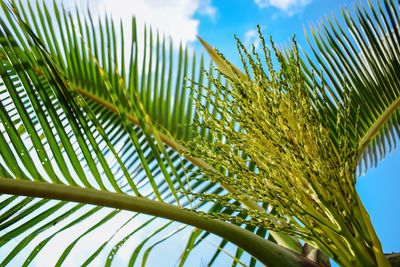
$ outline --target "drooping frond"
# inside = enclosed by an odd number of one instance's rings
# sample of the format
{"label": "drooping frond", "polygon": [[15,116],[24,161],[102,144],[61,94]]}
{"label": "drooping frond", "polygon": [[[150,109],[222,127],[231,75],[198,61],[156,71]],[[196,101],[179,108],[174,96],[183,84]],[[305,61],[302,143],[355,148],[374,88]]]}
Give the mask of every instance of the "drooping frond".
{"label": "drooping frond", "polygon": [[[136,35],[135,19],[132,20],[133,33],[130,40],[126,40],[122,26],[117,28],[109,17],[96,23],[90,15],[85,20],[79,12],[73,15],[55,5],[51,8],[30,2],[9,5],[2,2],[1,22],[0,111],[0,171],[1,179],[23,180],[48,183],[49,187],[58,184],[97,190],[99,194],[110,192],[169,203],[179,207],[200,209],[206,211],[210,209],[202,200],[184,193],[190,189],[202,193],[220,194],[225,191],[221,186],[203,180],[189,181],[185,178],[198,171],[198,161],[181,157],[182,148],[174,138],[190,139],[194,126],[182,127],[195,119],[192,101],[194,90],[186,90],[186,75],[202,87],[206,80],[202,77],[203,59],[198,61],[181,47],[176,58],[172,44],[149,30],[145,31],[143,51]],[[180,234],[182,225],[122,211],[66,202],[62,201],[1,195],[1,235],[2,265],[21,259],[27,264],[36,260],[61,236],[73,232],[82,224],[87,225],[69,240],[55,262],[62,263],[70,259],[83,240],[96,237],[96,232],[111,228],[106,239],[98,238],[98,247],[94,248],[81,263],[88,264],[99,259],[106,259],[108,264],[130,246],[140,231],[149,231],[151,236],[128,252],[132,253],[131,262],[137,261],[139,253],[145,262],[151,250],[159,241]],[[199,133],[207,137],[210,133],[203,128]],[[211,209],[223,209],[217,203]],[[226,215],[234,212],[226,210]],[[126,49],[126,42],[131,45]],[[253,227],[248,230],[258,231]],[[21,242],[14,243],[15,238]]]}

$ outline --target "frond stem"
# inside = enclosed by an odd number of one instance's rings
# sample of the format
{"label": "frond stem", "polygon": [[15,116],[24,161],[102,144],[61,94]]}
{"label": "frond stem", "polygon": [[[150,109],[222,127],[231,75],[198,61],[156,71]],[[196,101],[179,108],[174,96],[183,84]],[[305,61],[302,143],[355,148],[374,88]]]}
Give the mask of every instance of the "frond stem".
{"label": "frond stem", "polygon": [[291,266],[298,267],[302,266],[313,267],[317,267],[317,264],[294,252],[284,248],[236,225],[225,222],[220,220],[207,218],[195,212],[169,204],[141,197],[129,196],[124,194],[66,185],[17,179],[0,178],[0,193],[58,200],[76,202],[142,213],[176,221],[206,230],[219,236],[237,245],[248,252],[267,266]]}

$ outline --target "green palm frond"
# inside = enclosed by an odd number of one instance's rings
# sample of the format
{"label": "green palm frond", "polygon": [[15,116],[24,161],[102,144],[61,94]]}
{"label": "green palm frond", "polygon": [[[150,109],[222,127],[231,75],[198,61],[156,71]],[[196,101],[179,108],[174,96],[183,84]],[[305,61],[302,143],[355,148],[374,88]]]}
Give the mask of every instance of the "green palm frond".
{"label": "green palm frond", "polygon": [[[189,140],[195,127],[177,127],[192,123],[195,115],[191,101],[195,90],[185,92],[185,75],[197,81],[200,87],[205,83],[202,72],[204,60],[198,62],[181,46],[176,62],[172,44],[146,29],[145,34],[143,63],[139,63],[139,46],[136,34],[136,22],[132,20],[133,35],[130,41],[130,53],[126,54],[123,28],[114,25],[109,17],[95,23],[90,15],[85,20],[78,11],[74,16],[55,5],[52,10],[41,3],[31,7],[31,2],[7,4],[1,1],[0,93],[0,173],[1,193],[16,196],[2,195],[0,200],[1,218],[1,235],[2,265],[21,259],[27,264],[33,262],[60,236],[92,218],[97,218],[95,223],[78,232],[57,260],[59,264],[69,259],[81,240],[95,236],[95,232],[110,227],[116,231],[103,241],[81,263],[89,264],[98,257],[107,258],[107,264],[118,254],[120,248],[129,243],[140,229],[150,229],[154,234],[132,250],[132,263],[141,252],[143,263],[159,240],[165,240],[179,232],[182,225],[161,221],[151,230],[147,225],[154,219],[132,213],[127,217],[124,209],[194,225],[211,232],[219,228],[230,227],[259,241],[254,257],[268,258],[271,264],[279,260],[278,253],[289,253],[289,258],[298,264],[302,262],[302,258],[275,245],[267,250],[273,254],[261,252],[264,243],[272,245],[258,236],[249,236],[249,232],[219,221],[210,230],[200,224],[208,221],[196,213],[187,213],[183,208],[195,207],[205,211],[210,208],[200,199],[184,194],[188,189],[203,193],[219,194],[225,190],[219,185],[202,180],[187,182],[186,177],[198,171],[199,159],[181,157],[184,148],[176,142],[175,138]],[[101,208],[105,196],[125,201],[142,203],[146,208],[126,208],[120,204],[109,204],[113,209]],[[169,212],[163,215],[149,207],[176,212],[178,217],[171,217]],[[233,232],[225,239],[237,243],[240,234]],[[69,203],[79,194],[87,196],[77,200],[82,204]],[[181,220],[182,214],[188,214],[192,221]],[[199,133],[206,137],[209,132],[200,128]],[[118,231],[129,231],[122,239]],[[140,225],[131,229],[133,223]],[[65,198],[62,194],[73,195]],[[121,39],[116,38],[118,32]]]}
{"label": "green palm frond", "polygon": [[[121,95],[116,95],[125,91],[113,89],[117,75],[108,75],[100,72],[111,73],[96,65],[96,56],[88,56],[86,61],[76,57],[87,49],[82,42],[79,52],[77,34],[70,34],[74,39],[68,39],[60,51],[68,51],[66,43],[75,42],[74,52],[59,53],[59,57],[43,58],[37,47],[42,44],[29,44],[28,28],[21,28],[3,3],[4,16],[7,20],[2,22],[2,119],[3,130],[2,135],[2,178],[16,178],[67,184],[146,197],[179,204],[183,200],[183,195],[178,196],[177,189],[185,190],[181,180],[186,162],[175,152],[162,147],[149,134],[154,131],[146,124],[144,114],[140,109],[132,110],[137,126],[130,124],[130,117],[123,105],[131,105],[135,99],[127,99]],[[113,110],[102,108],[92,99],[84,99],[76,88],[76,84],[83,84],[89,88],[97,88],[98,92],[92,94],[107,96],[109,101],[114,97]],[[84,84],[85,77],[80,81],[74,81],[73,77],[79,77],[80,72],[89,73],[91,71],[97,84],[88,82]],[[37,18],[43,19],[43,14],[47,14],[50,20],[49,11],[45,8],[36,10],[41,16],[35,16],[33,9],[29,8],[32,17],[23,14],[26,20]],[[65,71],[65,77],[58,77],[55,65],[46,65],[43,61],[54,59]],[[74,27],[67,22],[73,23],[62,11],[57,18],[62,18],[65,24],[60,23],[60,27]],[[40,39],[47,40],[47,44],[56,43],[56,34],[52,40],[39,35]],[[54,53],[57,48],[43,47]],[[86,68],[85,63],[92,64],[92,69]],[[118,99],[124,99],[126,103],[118,103]],[[190,171],[191,166],[186,166],[185,171]],[[55,5],[55,13],[60,13]],[[23,12],[24,8],[18,8],[19,12]],[[47,26],[42,19],[41,25]],[[20,230],[18,234],[24,233]]]}
{"label": "green palm frond", "polygon": [[[400,30],[399,26],[400,18],[400,11],[398,2],[392,0],[376,1],[376,3],[368,2],[368,8],[359,5],[353,13],[346,9],[342,10],[345,28],[335,18],[329,19],[311,32],[313,41],[310,40],[314,57],[309,57],[304,66],[305,72],[311,86],[315,86],[313,80],[320,81],[316,98],[323,102],[329,102],[333,113],[328,114],[333,130],[336,123],[335,110],[343,106],[343,101],[349,95],[352,101],[350,115],[354,123],[347,127],[351,127],[350,142],[359,148],[361,155],[359,166],[359,170],[364,171],[370,166],[374,166],[392,150],[396,147],[400,133],[399,117],[400,113],[400,78],[398,74],[400,70]],[[319,74],[311,70],[322,70]]]}

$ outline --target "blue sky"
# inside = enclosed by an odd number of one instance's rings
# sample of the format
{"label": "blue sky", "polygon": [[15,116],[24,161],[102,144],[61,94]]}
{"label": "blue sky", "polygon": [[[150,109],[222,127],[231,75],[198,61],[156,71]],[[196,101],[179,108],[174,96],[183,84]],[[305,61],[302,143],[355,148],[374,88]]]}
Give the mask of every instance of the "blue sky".
{"label": "blue sky", "polygon": [[[247,46],[256,40],[256,25],[260,25],[266,37],[271,35],[276,43],[280,44],[287,43],[295,33],[298,44],[306,51],[310,51],[304,36],[304,31],[309,29],[310,25],[315,25],[327,16],[335,15],[340,17],[340,8],[345,6],[350,8],[361,1],[329,0],[212,0],[138,0],[132,1],[114,0],[88,1],[93,12],[103,13],[105,10],[115,18],[121,18],[124,22],[132,15],[136,15],[140,25],[145,21],[165,34],[172,36],[174,40],[182,40],[198,51],[203,50],[194,37],[198,35],[217,48],[229,59],[239,66],[239,62],[233,37],[235,33]],[[400,251],[400,230],[398,226],[400,221],[400,195],[398,191],[400,184],[399,174],[400,156],[399,152],[392,152],[386,159],[379,164],[378,168],[369,170],[365,176],[359,177],[357,186],[362,199],[371,216],[374,225],[386,252]],[[67,5],[74,1],[65,1]],[[85,0],[79,4],[85,6]]]}
{"label": "blue sky", "polygon": [[[235,45],[232,35],[236,34],[244,43],[248,45],[257,39],[256,30],[256,26],[260,25],[265,35],[267,36],[271,35],[276,43],[281,44],[286,43],[291,40],[294,33],[298,42],[302,47],[306,47],[306,40],[304,36],[304,30],[324,17],[340,13],[340,7],[353,5],[353,1],[323,1],[319,0],[309,1],[293,1],[288,0],[282,1],[263,1],[264,3],[269,2],[280,2],[289,3],[287,6],[276,4],[263,5],[257,4],[257,0],[243,0],[231,1],[222,0],[212,2],[216,10],[216,15],[212,18],[199,15],[194,16],[200,20],[198,35],[216,47],[230,59],[235,60],[236,56]],[[295,3],[300,2],[300,4]]]}

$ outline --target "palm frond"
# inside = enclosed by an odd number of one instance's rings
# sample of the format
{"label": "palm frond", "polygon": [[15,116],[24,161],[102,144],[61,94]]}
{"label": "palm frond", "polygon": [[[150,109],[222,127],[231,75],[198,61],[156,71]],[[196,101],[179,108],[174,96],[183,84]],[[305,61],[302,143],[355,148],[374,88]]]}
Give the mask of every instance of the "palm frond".
{"label": "palm frond", "polygon": [[[336,18],[328,19],[318,27],[313,28],[311,32],[313,41],[309,40],[315,57],[309,57],[304,66],[305,72],[311,87],[315,85],[314,81],[319,82],[317,94],[313,96],[321,102],[329,102],[332,111],[343,107],[345,99],[349,97],[351,102],[350,115],[353,121],[352,125],[347,125],[351,132],[349,138],[350,142],[360,150],[359,170],[364,171],[371,166],[376,166],[379,160],[383,158],[396,147],[400,133],[399,117],[400,113],[400,82],[398,74],[400,70],[400,39],[399,24],[400,18],[398,2],[391,0],[368,2],[368,9],[364,6],[358,6],[353,13],[343,8],[342,13],[347,30]],[[327,120],[331,122],[333,132],[336,121],[335,112],[331,112]],[[335,131],[336,136],[339,131]]]}

